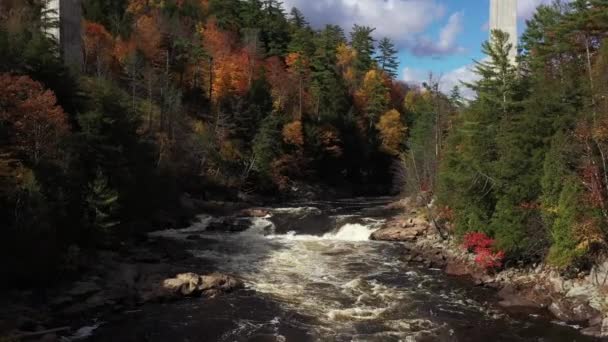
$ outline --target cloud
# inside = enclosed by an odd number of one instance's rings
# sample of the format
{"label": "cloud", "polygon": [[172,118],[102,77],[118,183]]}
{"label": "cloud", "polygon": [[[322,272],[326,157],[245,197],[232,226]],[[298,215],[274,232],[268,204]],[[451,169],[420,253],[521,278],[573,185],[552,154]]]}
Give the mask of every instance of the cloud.
{"label": "cloud", "polygon": [[454,13],[450,16],[446,25],[441,29],[438,42],[433,41],[427,38],[421,38],[411,49],[413,54],[417,56],[444,56],[464,52],[464,48],[463,48],[457,44],[458,35],[463,31],[463,27],[464,11]]}
{"label": "cloud", "polygon": [[[550,5],[554,0],[518,0],[518,18],[526,20],[531,18],[535,12],[537,7],[541,5]],[[565,2],[570,2],[570,0],[565,0]]]}
{"label": "cloud", "polygon": [[458,53],[464,49],[456,45],[457,36],[462,30],[464,13],[458,12],[451,15],[440,33],[439,41],[421,37],[432,25],[446,16],[446,7],[438,0],[284,0],[284,7],[288,12],[293,6],[301,10],[314,27],[319,28],[327,24],[338,24],[348,32],[355,23],[376,28],[375,38],[386,37],[393,39],[398,47],[409,49],[421,56],[434,56]]}
{"label": "cloud", "polygon": [[[459,86],[463,97],[469,100],[474,99],[476,95],[472,90],[462,85],[460,81],[470,83],[479,79],[478,75],[473,72],[473,64],[468,64],[443,74],[434,73],[434,78],[439,79],[440,85],[440,90],[444,93],[448,95],[454,86]],[[420,69],[415,69],[407,67],[403,69],[403,80],[410,84],[420,85],[424,82],[428,80],[431,71],[427,71]]]}
{"label": "cloud", "polygon": [[466,65],[453,70],[445,74],[441,78],[441,83],[440,85],[441,91],[447,94],[451,91],[454,86],[459,86],[461,93],[463,97],[469,100],[474,99],[476,95],[474,91],[462,85],[461,86],[461,82],[471,83],[477,81],[480,77],[474,73],[473,64],[469,64],[471,65]]}

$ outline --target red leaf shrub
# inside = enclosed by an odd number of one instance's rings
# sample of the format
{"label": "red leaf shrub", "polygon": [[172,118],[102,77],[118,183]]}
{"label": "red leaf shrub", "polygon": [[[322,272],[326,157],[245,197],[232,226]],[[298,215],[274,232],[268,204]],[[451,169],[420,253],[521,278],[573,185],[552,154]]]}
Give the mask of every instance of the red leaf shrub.
{"label": "red leaf shrub", "polygon": [[485,234],[480,232],[470,232],[465,235],[463,241],[463,247],[470,251],[477,251],[477,249],[488,249],[496,242]]}
{"label": "red leaf shrub", "polygon": [[469,251],[475,253],[475,263],[486,269],[498,268],[501,267],[505,255],[504,251],[500,250],[496,252],[491,251],[495,241],[495,240],[487,236],[486,234],[478,232],[470,232],[464,236],[463,243],[463,247]]}
{"label": "red leaf shrub", "polygon": [[486,269],[497,268],[502,267],[502,262],[505,256],[504,251],[493,252],[489,249],[478,249],[476,252],[475,262],[480,266]]}

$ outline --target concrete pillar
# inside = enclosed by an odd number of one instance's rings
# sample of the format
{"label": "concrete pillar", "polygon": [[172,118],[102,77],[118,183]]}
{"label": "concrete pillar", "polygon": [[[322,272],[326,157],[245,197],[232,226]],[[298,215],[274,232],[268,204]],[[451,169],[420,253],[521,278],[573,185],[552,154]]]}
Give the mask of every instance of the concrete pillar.
{"label": "concrete pillar", "polygon": [[517,13],[517,0],[490,0],[490,30],[500,30],[509,34],[509,40],[513,47],[510,54],[510,58],[513,63],[515,63],[517,54],[518,44]]}
{"label": "concrete pillar", "polygon": [[81,0],[60,0],[60,38],[60,45],[64,62],[69,66],[82,71],[83,65],[83,60],[82,27],[82,7]]}
{"label": "concrete pillar", "polygon": [[49,15],[49,19],[59,22],[58,27],[50,29],[47,33],[58,41],[62,57],[65,63],[70,67],[78,70],[82,70],[83,62],[82,25],[82,9],[81,0],[50,0],[46,8],[53,11]]}

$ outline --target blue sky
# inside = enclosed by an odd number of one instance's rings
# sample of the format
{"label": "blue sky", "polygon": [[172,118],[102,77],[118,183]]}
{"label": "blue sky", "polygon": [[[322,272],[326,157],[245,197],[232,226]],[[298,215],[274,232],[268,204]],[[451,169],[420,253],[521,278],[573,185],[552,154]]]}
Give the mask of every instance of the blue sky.
{"label": "blue sky", "polygon": [[[459,83],[459,80],[470,81],[475,77],[470,69],[473,59],[481,59],[480,45],[488,36],[489,0],[283,0],[286,9],[296,6],[303,12],[314,27],[319,27],[329,23],[341,25],[347,32],[354,23],[376,27],[376,38],[387,36],[396,42],[400,50],[400,78],[413,83],[425,80],[431,71],[436,75],[441,75],[442,88],[446,90]],[[537,6],[551,0],[518,0],[519,31],[522,32],[525,26],[525,20],[531,16]]]}

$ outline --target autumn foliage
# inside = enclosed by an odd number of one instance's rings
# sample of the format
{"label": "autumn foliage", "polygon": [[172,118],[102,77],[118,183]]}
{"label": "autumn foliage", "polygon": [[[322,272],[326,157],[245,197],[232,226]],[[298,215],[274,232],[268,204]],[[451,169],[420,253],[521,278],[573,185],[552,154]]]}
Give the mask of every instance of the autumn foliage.
{"label": "autumn foliage", "polygon": [[61,138],[67,134],[69,130],[66,115],[61,107],[57,105],[57,101],[53,92],[45,88],[39,83],[26,76],[15,76],[5,73],[0,75],[0,120],[8,126],[11,140],[17,150],[27,156],[30,162],[37,163],[46,158],[53,158],[57,153],[57,147]]}
{"label": "autumn foliage", "polygon": [[480,232],[470,232],[465,235],[463,239],[463,247],[470,252],[475,253],[475,262],[477,264],[485,269],[501,268],[505,255],[504,251],[500,250],[496,252],[493,252],[493,248],[495,244],[495,240]]}

